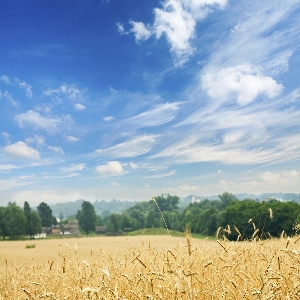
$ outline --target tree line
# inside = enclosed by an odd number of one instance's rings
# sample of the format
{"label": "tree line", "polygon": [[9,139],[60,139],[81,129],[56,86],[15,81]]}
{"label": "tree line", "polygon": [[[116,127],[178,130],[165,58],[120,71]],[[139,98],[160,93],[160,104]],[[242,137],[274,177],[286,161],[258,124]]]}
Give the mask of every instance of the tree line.
{"label": "tree line", "polygon": [[41,202],[37,207],[37,211],[32,209],[26,200],[24,203],[23,209],[14,202],[9,202],[6,207],[0,207],[0,235],[4,240],[7,236],[12,239],[17,239],[21,237],[26,236],[32,238],[37,234],[41,233],[43,227],[50,227],[57,224],[56,218],[52,216],[52,211],[50,207],[45,202]]}
{"label": "tree line", "polygon": [[168,194],[155,197],[156,202],[152,200],[137,203],[133,206],[127,209],[121,214],[114,213],[109,215],[97,216],[92,204],[86,200],[82,205],[82,209],[78,211],[77,216],[80,227],[86,234],[94,231],[95,225],[106,225],[108,232],[120,233],[129,229],[134,230],[146,228],[164,228],[165,224],[162,218],[161,211],[169,230],[184,231],[187,227],[191,232],[209,236],[214,236],[218,230],[230,240],[245,239],[251,239],[254,234],[262,239],[270,236],[277,237],[284,233],[289,236],[295,233],[294,226],[300,218],[300,204],[293,202],[281,202],[274,199],[260,202],[252,199],[239,200],[231,193],[226,192],[218,196],[219,199],[211,200],[206,200],[189,204],[184,208],[180,210],[178,206],[180,200],[178,196],[173,196]]}
{"label": "tree line", "polygon": [[[200,202],[190,203],[183,208],[179,208],[180,197],[168,194],[155,197],[155,201],[151,200],[137,203],[120,214],[114,213],[96,214],[93,204],[88,201],[83,201],[81,208],[73,218],[77,219],[81,232],[88,234],[95,232],[95,226],[106,226],[106,233],[119,234],[125,231],[131,231],[146,228],[164,228],[166,223],[169,230],[183,231],[188,228],[191,232],[209,236],[215,235],[217,231],[231,240],[251,239],[255,235],[261,238],[265,238],[269,236],[277,237],[283,233],[290,236],[295,232],[294,228],[300,217],[300,204],[293,202],[281,202],[274,199],[261,202],[251,199],[238,200],[233,194],[226,192],[214,200],[206,199]],[[41,232],[42,227],[50,227],[57,224],[56,218],[52,216],[52,210],[45,202],[40,203],[36,211],[30,208],[28,202],[24,203],[23,209],[11,202],[5,207],[0,207],[0,233],[2,237],[18,238],[25,235],[31,237]],[[61,224],[68,223],[67,219],[61,221]],[[64,216],[61,212],[60,219]],[[163,222],[162,213],[164,218]]]}

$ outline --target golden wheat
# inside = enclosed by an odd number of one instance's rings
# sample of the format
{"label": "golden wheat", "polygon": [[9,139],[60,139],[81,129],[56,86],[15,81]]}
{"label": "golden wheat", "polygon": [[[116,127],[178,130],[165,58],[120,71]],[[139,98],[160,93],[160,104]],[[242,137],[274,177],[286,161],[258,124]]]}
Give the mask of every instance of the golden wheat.
{"label": "golden wheat", "polygon": [[[60,300],[71,299],[202,299],[300,299],[300,292],[299,251],[296,244],[299,237],[275,239],[264,241],[242,242],[210,241],[196,240],[189,237],[186,245],[183,238],[165,237],[156,237],[156,241],[149,237],[92,238],[83,240],[91,247],[88,252],[88,245],[84,245],[82,240],[67,240],[70,245],[62,243],[53,260],[38,256],[44,243],[36,241],[37,249],[23,249],[23,262],[16,262],[12,256],[0,254],[0,300],[21,299],[55,299]],[[26,258],[27,251],[34,251],[39,259]],[[128,250],[121,252],[114,247],[117,243]],[[108,249],[109,243],[113,245],[110,251],[104,251],[99,247]],[[19,242],[11,242],[11,247],[17,246]],[[3,241],[0,245],[0,252],[3,252]],[[52,243],[59,243],[53,239]],[[127,247],[132,243],[133,247]]]}

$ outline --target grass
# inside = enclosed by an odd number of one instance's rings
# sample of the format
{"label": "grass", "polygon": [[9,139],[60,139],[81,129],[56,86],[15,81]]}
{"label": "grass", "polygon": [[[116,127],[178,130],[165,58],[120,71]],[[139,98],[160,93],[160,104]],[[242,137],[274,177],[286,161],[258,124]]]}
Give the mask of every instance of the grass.
{"label": "grass", "polygon": [[37,246],[34,244],[30,244],[26,245],[27,250],[29,248],[35,248]]}
{"label": "grass", "polygon": [[[144,228],[146,229],[141,229],[133,231],[128,233],[129,236],[148,235],[169,235],[167,230],[165,229],[167,228]],[[185,236],[184,233],[176,231],[170,230],[169,231],[170,235],[172,236],[179,237],[183,237]]]}

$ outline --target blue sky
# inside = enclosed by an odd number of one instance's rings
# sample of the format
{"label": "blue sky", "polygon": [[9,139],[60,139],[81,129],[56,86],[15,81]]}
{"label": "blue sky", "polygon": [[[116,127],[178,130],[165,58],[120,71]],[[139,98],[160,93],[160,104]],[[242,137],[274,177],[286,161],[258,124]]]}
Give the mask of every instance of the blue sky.
{"label": "blue sky", "polygon": [[300,0],[290,0],[162,0],[102,0],[70,1],[9,0],[0,2],[0,206],[14,200],[21,205],[27,200],[32,206],[44,201],[50,204],[81,199],[93,201],[102,199],[149,200],[153,196],[168,193],[181,196],[218,194],[227,191],[234,193],[289,192],[300,193],[300,85],[299,77],[300,63]]}

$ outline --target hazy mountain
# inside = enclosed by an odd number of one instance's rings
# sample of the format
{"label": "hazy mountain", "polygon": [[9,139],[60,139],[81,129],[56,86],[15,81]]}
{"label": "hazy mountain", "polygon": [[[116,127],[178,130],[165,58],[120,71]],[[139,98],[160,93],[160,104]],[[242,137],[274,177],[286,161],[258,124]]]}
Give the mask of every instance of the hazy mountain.
{"label": "hazy mountain", "polygon": [[[114,199],[110,201],[101,200],[101,201],[98,200],[93,203],[96,213],[99,214],[106,215],[112,213],[122,213],[128,208],[135,205],[138,201],[123,201]],[[300,194],[290,193],[270,193],[254,194],[243,193],[234,195],[240,200],[247,199],[253,199],[258,201],[262,201],[266,200],[270,197],[274,197],[278,200],[283,201],[291,201],[300,202]],[[58,217],[61,212],[65,216],[76,215],[77,211],[81,208],[81,204],[85,200],[81,199],[73,202],[59,203],[50,206],[52,210],[54,216]],[[190,196],[180,198],[179,207],[181,209],[188,205],[189,203],[203,201],[204,199],[213,200],[219,200],[218,195],[205,196],[189,195]]]}
{"label": "hazy mountain", "polygon": [[[98,201],[98,200],[93,203],[92,203],[94,207],[97,214],[99,214],[120,213],[126,210],[127,208],[132,206],[136,204],[136,202],[132,201],[123,201],[112,199],[114,200],[109,201],[105,201],[105,200]],[[57,217],[58,217],[61,212],[65,216],[76,215],[77,211],[81,208],[82,202],[85,200],[81,199],[73,202],[59,203],[50,206],[52,210],[53,215]]]}

